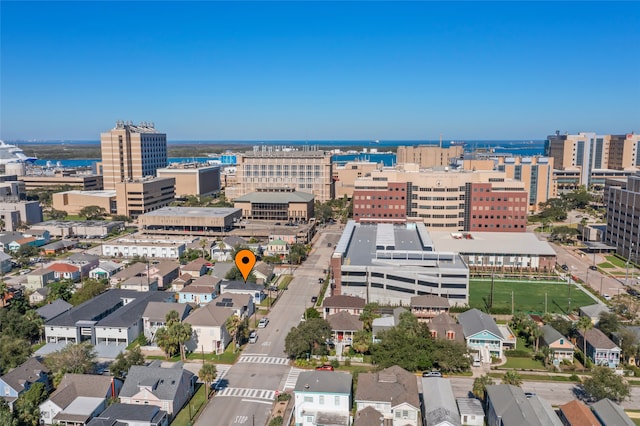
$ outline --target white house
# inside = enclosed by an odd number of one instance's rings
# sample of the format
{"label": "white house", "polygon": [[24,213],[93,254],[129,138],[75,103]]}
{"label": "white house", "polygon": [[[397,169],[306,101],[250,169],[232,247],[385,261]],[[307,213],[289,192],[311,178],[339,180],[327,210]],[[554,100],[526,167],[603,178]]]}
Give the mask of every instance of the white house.
{"label": "white house", "polygon": [[121,270],[123,266],[122,264],[110,261],[100,261],[98,266],[92,269],[89,273],[89,277],[93,279],[106,279],[110,278],[115,274]]}
{"label": "white house", "polygon": [[350,425],[352,377],[350,373],[330,371],[306,371],[299,374],[294,390],[294,397],[295,405],[294,409],[296,426],[335,425]]}
{"label": "white house", "polygon": [[191,324],[193,333],[191,339],[184,345],[188,350],[194,352],[214,353],[218,354],[223,353],[226,347],[231,341],[231,337],[226,328],[225,323],[230,316],[234,315],[232,311],[224,307],[218,306],[212,302],[192,312],[183,322]]}
{"label": "white house", "polygon": [[119,240],[111,241],[102,245],[102,255],[106,256],[130,258],[136,256],[150,258],[155,258],[178,259],[185,249],[185,242],[179,242],[144,241],[121,239]]}

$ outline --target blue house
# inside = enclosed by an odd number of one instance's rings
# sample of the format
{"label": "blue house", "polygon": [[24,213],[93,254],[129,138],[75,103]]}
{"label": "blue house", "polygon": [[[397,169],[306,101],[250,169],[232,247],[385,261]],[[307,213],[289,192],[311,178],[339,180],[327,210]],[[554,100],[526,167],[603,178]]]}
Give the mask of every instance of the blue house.
{"label": "blue house", "polygon": [[476,309],[472,309],[458,315],[458,321],[462,326],[468,349],[477,350],[481,353],[488,350],[491,356],[502,358],[505,339],[497,325],[491,316]]}
{"label": "blue house", "polygon": [[196,303],[200,305],[205,305],[207,304],[217,297],[216,288],[211,286],[207,286],[192,284],[185,286],[182,290],[178,291],[178,303]]}
{"label": "blue house", "polygon": [[47,390],[51,390],[51,383],[49,379],[49,369],[41,363],[34,357],[32,357],[19,366],[0,377],[0,395],[11,407],[20,394],[29,389],[32,384],[39,382],[44,383]]}

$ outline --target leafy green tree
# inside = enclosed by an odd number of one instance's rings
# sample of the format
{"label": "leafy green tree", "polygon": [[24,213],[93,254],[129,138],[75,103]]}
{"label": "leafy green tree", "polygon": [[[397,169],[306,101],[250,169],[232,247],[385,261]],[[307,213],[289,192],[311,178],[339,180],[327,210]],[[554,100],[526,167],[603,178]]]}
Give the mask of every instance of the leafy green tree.
{"label": "leafy green tree", "polygon": [[21,425],[35,426],[39,425],[40,415],[39,405],[47,399],[48,393],[44,384],[39,382],[38,382],[31,385],[28,390],[22,393],[18,398],[15,404],[15,410]]}
{"label": "leafy green tree", "polygon": [[125,378],[131,366],[138,365],[145,365],[145,360],[143,355],[142,355],[140,347],[138,345],[132,349],[126,352],[122,352],[118,354],[114,362],[110,366],[110,370],[112,374],[116,377],[121,378]]}
{"label": "leafy green tree", "polygon": [[[244,281],[244,279],[241,273],[238,268],[234,265],[227,273],[225,276],[226,281],[227,280]],[[253,271],[251,271],[247,278],[247,282],[255,283],[257,281],[257,277]]]}
{"label": "leafy green tree", "polygon": [[570,321],[563,318],[559,316],[557,316],[547,323],[550,325],[561,334],[564,336],[569,336],[572,331],[572,324]]}
{"label": "leafy green tree", "polygon": [[50,302],[59,299],[69,301],[73,294],[74,286],[73,282],[67,279],[66,279],[50,283],[49,286],[50,290],[46,300]]}
{"label": "leafy green tree", "polygon": [[313,307],[312,307],[305,309],[304,315],[305,319],[320,318],[321,316],[317,309]]}
{"label": "leafy green tree", "polygon": [[522,378],[516,370],[508,370],[504,375],[502,379],[502,383],[517,386],[521,386],[522,382]]}
{"label": "leafy green tree", "polygon": [[288,259],[291,264],[295,264],[300,265],[307,255],[307,250],[305,245],[299,243],[295,243],[291,245],[288,256]]}
{"label": "leafy green tree", "polygon": [[87,220],[98,220],[103,219],[107,214],[106,210],[100,206],[90,205],[92,206],[87,206],[81,209],[78,214],[79,216],[84,218]]}
{"label": "leafy green tree", "polygon": [[363,329],[356,332],[354,335],[352,342],[352,348],[357,352],[363,354],[368,352],[372,343],[372,333]]}
{"label": "leafy green tree", "polygon": [[326,202],[322,203],[316,200],[314,208],[314,213],[316,218],[318,222],[325,222],[329,219],[333,217],[333,210],[331,206]]}
{"label": "leafy green tree", "polygon": [[177,311],[173,310],[168,312],[165,318],[166,324],[164,327],[160,327],[156,332],[155,337],[156,344],[163,349],[168,358],[172,356],[179,351],[182,360],[186,360],[184,344],[192,337],[192,329],[190,324],[181,322]]}
{"label": "leafy green tree", "polygon": [[550,237],[551,241],[557,241],[563,243],[568,243],[574,241],[577,236],[579,232],[576,228],[574,228],[567,226],[557,226],[553,228]]}
{"label": "leafy green tree", "polygon": [[68,214],[66,211],[51,209],[49,213],[49,217],[53,220],[61,220],[66,218]]}
{"label": "leafy green tree", "polygon": [[409,371],[416,371],[430,369],[433,367],[433,351],[434,343],[428,328],[427,324],[418,321],[416,317],[408,312],[400,314],[400,320],[398,325],[381,333],[377,337],[381,342],[373,344],[370,350],[375,364],[382,368],[386,368],[395,365],[397,365]]}
{"label": "leafy green tree", "polygon": [[475,378],[473,383],[472,392],[477,398],[484,400],[486,393],[486,387],[494,384],[494,380],[487,374],[476,378]]}
{"label": "leafy green tree", "polygon": [[128,216],[124,215],[113,215],[112,218],[113,221],[119,221],[123,222],[128,223],[132,222],[132,218]]}
{"label": "leafy green tree", "polygon": [[586,345],[586,332],[594,327],[589,317],[583,316],[578,321],[576,324],[576,329],[582,332],[583,336],[583,354],[584,360],[583,371],[586,367],[587,362]]}
{"label": "leafy green tree", "polygon": [[54,381],[61,379],[66,373],[81,374],[88,374],[95,371],[96,355],[92,345],[87,341],[82,343],[77,343],[69,344],[59,351],[49,354],[45,360],[45,363],[54,375]]}
{"label": "leafy green tree", "polygon": [[19,422],[17,418],[14,417],[14,413],[12,413],[8,405],[4,399],[0,397],[0,425],[7,426],[19,426]]}
{"label": "leafy green tree", "polygon": [[16,305],[11,304],[9,308],[2,309],[0,312],[0,332],[5,335],[26,340],[30,342],[36,340],[40,337],[40,329],[43,323],[42,319],[34,310],[30,308],[24,313],[20,312]]}
{"label": "leafy green tree", "polygon": [[205,363],[199,371],[198,376],[205,384],[205,387],[207,391],[207,399],[211,398],[210,397],[210,388],[211,384],[216,380],[217,374],[216,366],[211,363]]}
{"label": "leafy green tree", "polygon": [[630,386],[622,376],[618,375],[610,368],[601,366],[597,366],[592,369],[592,375],[584,380],[583,384],[585,392],[594,400],[599,400],[607,398],[620,403],[630,395]]}
{"label": "leafy green tree", "polygon": [[468,349],[464,343],[443,339],[435,339],[433,347],[433,365],[441,371],[444,372],[458,372],[470,370],[470,360],[468,354]]}
{"label": "leafy green tree", "polygon": [[637,334],[633,330],[626,328],[622,328],[618,333],[619,340],[623,358],[628,360],[631,357],[635,357],[637,358],[640,354],[640,342]]}
{"label": "leafy green tree", "polygon": [[600,314],[598,323],[597,328],[601,330],[604,334],[610,337],[613,333],[618,331],[620,327],[620,323],[617,314],[612,312],[607,312],[605,311]]}
{"label": "leafy green tree", "polygon": [[83,284],[81,288],[75,291],[69,301],[72,305],[76,306],[84,302],[93,298],[107,290],[108,286],[106,282],[93,279],[87,279]]}
{"label": "leafy green tree", "polygon": [[23,339],[10,336],[5,334],[0,334],[0,374],[5,374],[9,370],[18,366],[28,359],[31,353],[31,347],[29,342]]}
{"label": "leafy green tree", "polygon": [[374,319],[380,317],[379,311],[379,305],[376,303],[367,303],[364,308],[360,315],[359,319],[363,322],[363,328],[368,331],[372,331],[372,323]]}
{"label": "leafy green tree", "polygon": [[326,345],[326,341],[331,337],[332,333],[331,327],[327,321],[321,318],[313,318],[301,323],[297,327],[293,327],[285,338],[285,352],[292,359],[304,358],[308,355],[325,355],[328,353]]}

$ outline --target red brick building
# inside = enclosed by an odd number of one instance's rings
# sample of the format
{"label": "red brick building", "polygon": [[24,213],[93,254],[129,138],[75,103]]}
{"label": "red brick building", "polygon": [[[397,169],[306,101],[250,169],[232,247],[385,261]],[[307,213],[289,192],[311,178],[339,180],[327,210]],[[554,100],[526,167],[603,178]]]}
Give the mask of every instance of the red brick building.
{"label": "red brick building", "polygon": [[405,182],[384,182],[384,186],[359,187],[354,190],[353,201],[353,217],[358,222],[397,223],[404,223],[408,214],[409,203],[408,188],[409,183]]}
{"label": "red brick building", "polygon": [[468,183],[465,204],[465,231],[512,232],[526,232],[528,204],[528,195],[526,191],[517,187],[513,188],[506,186],[505,182],[497,183]]}

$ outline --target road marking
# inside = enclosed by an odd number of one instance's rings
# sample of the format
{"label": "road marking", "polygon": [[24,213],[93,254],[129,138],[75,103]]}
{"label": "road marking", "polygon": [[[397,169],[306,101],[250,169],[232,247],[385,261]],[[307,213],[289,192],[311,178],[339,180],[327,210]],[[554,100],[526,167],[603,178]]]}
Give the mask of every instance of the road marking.
{"label": "road marking", "polygon": [[228,387],[223,389],[216,394],[216,397],[235,397],[248,398],[260,400],[265,400],[274,401],[276,391],[264,389],[242,388],[238,388]]}
{"label": "road marking", "polygon": [[212,384],[213,389],[218,389],[224,377],[229,370],[231,366],[229,365],[221,364],[217,364],[216,366],[217,374],[216,379]]}
{"label": "road marking", "polygon": [[302,369],[292,367],[287,377],[283,390],[291,389],[295,388],[296,383],[299,376],[302,371],[305,371]]}
{"label": "road marking", "polygon": [[281,357],[259,356],[251,354],[253,355],[242,355],[238,360],[238,362],[243,363],[249,363],[270,364],[284,365],[288,364],[289,360],[288,358]]}
{"label": "road marking", "polygon": [[261,344],[263,346],[271,346],[271,342],[270,341],[266,341]]}
{"label": "road marking", "polygon": [[250,399],[244,398],[240,401],[246,402],[250,402],[261,403],[269,405],[271,405],[274,403],[270,401],[259,400],[255,399]]}

